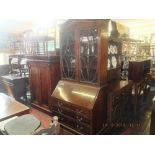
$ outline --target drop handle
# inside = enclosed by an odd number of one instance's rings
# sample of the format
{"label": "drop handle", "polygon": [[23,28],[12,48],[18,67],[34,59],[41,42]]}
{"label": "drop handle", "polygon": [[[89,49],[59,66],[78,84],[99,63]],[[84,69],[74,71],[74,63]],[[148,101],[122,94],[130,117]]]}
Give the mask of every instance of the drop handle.
{"label": "drop handle", "polygon": [[80,113],[84,112],[82,110],[78,109],[76,109],[76,112],[80,114]]}
{"label": "drop handle", "polygon": [[63,103],[62,103],[58,101],[59,102],[57,102],[59,107],[63,106]]}
{"label": "drop handle", "polygon": [[78,121],[82,121],[84,119],[82,117],[76,116],[76,118]]}
{"label": "drop handle", "polygon": [[62,122],[64,120],[61,116],[60,119]]}
{"label": "drop handle", "polygon": [[61,113],[63,112],[63,110],[59,108],[58,107],[58,112]]}
{"label": "drop handle", "polygon": [[83,128],[83,127],[77,124],[76,127],[78,129],[82,130]]}

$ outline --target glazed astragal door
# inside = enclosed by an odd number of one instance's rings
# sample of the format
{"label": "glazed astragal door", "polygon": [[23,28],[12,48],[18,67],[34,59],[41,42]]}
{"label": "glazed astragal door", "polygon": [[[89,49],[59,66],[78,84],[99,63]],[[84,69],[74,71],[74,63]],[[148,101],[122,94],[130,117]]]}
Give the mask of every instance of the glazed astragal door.
{"label": "glazed astragal door", "polygon": [[93,29],[81,30],[80,33],[80,81],[93,83],[97,83],[97,75],[98,57],[98,50],[97,43],[98,29],[96,28],[91,28]]}
{"label": "glazed astragal door", "polygon": [[61,49],[62,53],[62,58],[61,56],[62,62],[62,77],[68,79],[73,79],[74,81],[75,77],[75,68],[76,70],[75,63],[75,39],[74,32],[64,32],[61,43],[62,43]]}
{"label": "glazed astragal door", "polygon": [[108,46],[108,60],[107,69],[113,69],[121,66],[121,61],[120,54],[119,45],[117,43],[111,42],[110,42]]}

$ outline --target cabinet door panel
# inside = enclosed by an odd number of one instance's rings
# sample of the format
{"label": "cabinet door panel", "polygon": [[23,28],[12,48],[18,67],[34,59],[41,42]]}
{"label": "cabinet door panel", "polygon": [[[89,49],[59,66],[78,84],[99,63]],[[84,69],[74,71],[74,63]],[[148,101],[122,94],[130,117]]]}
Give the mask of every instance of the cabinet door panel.
{"label": "cabinet door panel", "polygon": [[41,97],[40,94],[40,75],[39,77],[40,72],[38,67],[32,66],[31,65],[30,74],[30,84],[31,94],[32,102],[36,102],[39,103]]}
{"label": "cabinet door panel", "polygon": [[62,55],[61,60],[62,58],[62,74],[63,78],[71,79],[75,79],[76,65],[74,64],[76,64],[75,60],[76,62],[75,55],[75,39],[74,32],[64,32],[62,36],[61,43],[62,44],[61,47]]}
{"label": "cabinet door panel", "polygon": [[41,89],[40,87],[41,95],[41,103],[44,104],[48,104],[48,93],[46,93],[50,90],[46,90],[50,87],[49,84],[50,86],[48,76],[49,72],[48,74],[48,68],[46,67],[40,67],[40,85]]}
{"label": "cabinet door panel", "polygon": [[82,81],[94,83],[97,83],[97,75],[98,57],[97,43],[98,29],[96,28],[91,28],[93,29],[85,30],[81,30],[80,33],[80,80]]}

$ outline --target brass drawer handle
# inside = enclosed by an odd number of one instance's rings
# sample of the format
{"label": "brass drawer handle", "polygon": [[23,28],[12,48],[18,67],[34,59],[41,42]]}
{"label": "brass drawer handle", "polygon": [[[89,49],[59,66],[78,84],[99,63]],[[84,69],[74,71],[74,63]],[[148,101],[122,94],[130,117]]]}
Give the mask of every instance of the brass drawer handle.
{"label": "brass drawer handle", "polygon": [[76,128],[82,130],[84,128],[78,124],[77,123]]}
{"label": "brass drawer handle", "polygon": [[83,112],[81,109],[76,109],[76,112],[79,114]]}
{"label": "brass drawer handle", "polygon": [[63,103],[59,101],[57,103],[59,107],[63,106]]}
{"label": "brass drawer handle", "polygon": [[62,117],[60,117],[60,120],[63,121],[65,119]]}
{"label": "brass drawer handle", "polygon": [[79,116],[76,116],[76,118],[80,123],[83,119],[83,118]]}
{"label": "brass drawer handle", "polygon": [[63,110],[59,108],[58,107],[58,112],[61,113],[63,112]]}

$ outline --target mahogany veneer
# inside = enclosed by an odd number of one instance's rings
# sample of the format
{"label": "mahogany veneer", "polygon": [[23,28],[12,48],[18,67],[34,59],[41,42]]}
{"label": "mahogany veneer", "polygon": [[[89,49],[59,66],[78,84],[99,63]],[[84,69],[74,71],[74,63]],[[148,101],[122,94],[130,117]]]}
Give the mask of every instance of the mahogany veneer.
{"label": "mahogany veneer", "polygon": [[2,121],[6,119],[10,118],[14,116],[18,116],[26,114],[30,113],[29,112],[29,110],[30,108],[24,105],[17,101],[13,98],[1,93],[0,94],[0,102],[1,100],[0,105],[0,121]]}
{"label": "mahogany veneer", "polygon": [[24,76],[18,76],[13,74],[9,74],[1,77],[4,85],[5,87],[6,92],[9,96],[13,97],[20,102],[24,101],[20,98],[23,97],[27,100],[27,97],[26,92],[27,94],[26,86],[28,81],[28,77]]}
{"label": "mahogany veneer", "polygon": [[128,123],[124,121],[126,120],[125,119],[130,116],[129,115],[131,111],[132,105],[131,101],[132,93],[131,95],[133,82],[131,81],[125,81],[121,80],[120,82],[119,80],[117,81],[111,82],[108,86],[108,92],[107,90],[108,100],[108,109],[107,114],[108,118],[107,119],[110,126],[118,124],[123,125],[123,123]]}
{"label": "mahogany veneer", "polygon": [[51,110],[53,115],[55,115],[59,116],[59,119],[61,123],[83,134],[95,134],[99,132],[102,128],[102,124],[105,119],[106,109],[106,102],[102,101],[107,99],[105,99],[105,87],[91,86],[68,81],[60,80],[58,84],[52,95]]}
{"label": "mahogany veneer", "polygon": [[60,63],[59,56],[30,56],[32,57],[28,57],[29,77],[30,88],[31,94],[31,99],[32,105],[46,112],[50,113],[49,109],[49,105],[51,100],[51,94],[56,86],[56,85],[60,78]]}
{"label": "mahogany veneer", "polygon": [[[119,78],[120,62],[120,43],[116,41],[118,40],[120,34],[124,34],[126,31],[124,27],[115,22],[108,19],[103,20],[97,19],[93,20],[91,19],[89,20],[86,19],[82,20],[70,20],[62,25],[60,35],[61,33],[60,42],[61,48],[60,52],[61,76],[61,80],[56,87],[52,95],[52,100],[50,108],[53,115],[58,115],[62,124],[82,134],[98,134],[103,127],[103,123],[107,122],[107,94],[105,89],[107,88],[108,82]],[[111,52],[107,50],[112,48]],[[116,79],[112,77],[117,76]],[[110,62],[108,66],[108,59],[109,61]]]}

